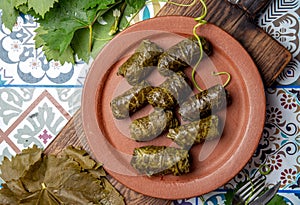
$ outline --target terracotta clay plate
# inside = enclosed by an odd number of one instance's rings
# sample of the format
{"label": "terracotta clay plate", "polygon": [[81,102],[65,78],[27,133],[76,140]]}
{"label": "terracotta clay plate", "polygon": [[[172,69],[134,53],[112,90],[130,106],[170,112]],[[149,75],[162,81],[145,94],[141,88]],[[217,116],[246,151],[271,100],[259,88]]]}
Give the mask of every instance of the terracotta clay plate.
{"label": "terracotta clay plate", "polygon": [[[198,34],[207,38],[213,44],[213,54],[209,57],[204,56],[203,61],[197,71],[196,79],[203,88],[207,88],[218,83],[226,81],[226,76],[215,77],[211,75],[211,71],[226,71],[230,73],[232,78],[230,83],[226,88],[231,94],[233,100],[230,106],[218,113],[223,123],[223,132],[220,138],[197,145],[191,148],[192,164],[191,173],[181,176],[166,175],[151,177],[140,175],[131,167],[130,161],[134,148],[146,145],[160,145],[173,146],[172,141],[162,136],[148,142],[136,142],[130,139],[128,125],[134,119],[145,115],[151,111],[151,106],[146,107],[127,119],[119,120],[114,119],[110,106],[110,101],[115,97],[131,87],[122,76],[117,76],[118,67],[131,55],[143,39],[149,39],[166,49],[188,36],[193,35],[192,30],[196,22],[190,17],[168,16],[164,17],[158,17],[135,24],[119,34],[105,46],[92,65],[85,82],[82,99],[82,113],[84,130],[93,155],[99,162],[103,162],[105,170],[113,177],[131,189],[148,196],[167,199],[177,199],[193,197],[209,192],[223,185],[235,176],[245,165],[255,151],[261,137],[264,125],[266,103],[263,84],[259,72],[249,55],[237,41],[221,29],[211,24],[206,25],[197,30]],[[155,72],[148,77],[150,82],[158,86],[164,79]],[[190,69],[184,71],[189,75]]]}

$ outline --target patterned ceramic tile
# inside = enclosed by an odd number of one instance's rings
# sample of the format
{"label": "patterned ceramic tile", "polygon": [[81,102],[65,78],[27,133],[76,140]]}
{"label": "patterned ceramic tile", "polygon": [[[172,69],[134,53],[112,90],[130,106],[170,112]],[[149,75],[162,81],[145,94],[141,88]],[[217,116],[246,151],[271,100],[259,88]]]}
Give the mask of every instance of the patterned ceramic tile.
{"label": "patterned ceramic tile", "polygon": [[196,198],[186,199],[175,201],[172,203],[175,205],[190,205],[197,204],[198,198],[194,197]]}
{"label": "patterned ceramic tile", "polygon": [[[17,152],[25,148],[34,144],[37,144],[41,147],[45,148],[54,138],[67,122],[71,116],[59,103],[50,93],[50,90],[41,90],[36,88],[34,93],[40,93],[34,100],[21,114],[17,115],[14,119],[10,115],[6,115],[0,116],[3,122],[9,121],[11,119],[15,120],[0,136],[0,137],[6,140],[13,148]],[[11,107],[11,110],[7,109],[4,111],[14,114],[14,107]],[[72,110],[74,105],[72,104],[67,106]],[[59,91],[59,89],[53,89],[53,91]],[[50,135],[47,137],[46,135]],[[13,89],[10,90],[14,91]]]}
{"label": "patterned ceramic tile", "polygon": [[0,85],[20,86],[21,85],[27,86],[32,85],[73,86],[78,86],[83,84],[82,80],[77,80],[86,77],[81,74],[87,74],[86,70],[90,67],[85,63],[79,60],[74,66],[70,63],[66,63],[62,65],[57,61],[53,61],[48,62],[41,49],[35,49],[34,38],[35,34],[34,31],[38,26],[29,15],[23,15],[18,18],[18,22],[14,27],[12,33],[1,24],[0,31]]}
{"label": "patterned ceramic tile", "polygon": [[261,141],[255,153],[249,163],[245,167],[243,171],[231,182],[233,185],[238,182],[245,179],[245,176],[254,174],[258,169],[261,164],[266,164],[271,168],[272,172],[267,177],[267,181],[270,183],[282,182],[281,191],[288,191],[286,195],[291,194],[291,196],[296,195],[300,190],[299,177],[300,179],[300,163],[299,159],[300,137],[300,121],[299,116],[300,104],[299,97],[300,89],[290,88],[284,89],[266,89],[267,101],[267,106],[266,121],[264,130]]}
{"label": "patterned ceramic tile", "polygon": [[71,116],[80,108],[81,104],[81,100],[82,88],[70,88],[67,87],[63,88],[53,88],[51,94],[57,101]]}
{"label": "patterned ceramic tile", "polygon": [[[273,170],[267,177],[267,182],[270,184],[274,184],[279,181],[281,181],[283,185],[280,189],[279,193],[290,203],[288,204],[298,205],[300,198],[300,162],[299,158],[300,140],[300,120],[299,116],[300,106],[300,88],[296,89],[297,88],[271,89],[272,88],[266,90],[267,102],[267,110],[265,127],[260,144],[252,158],[249,162],[239,174],[221,189],[228,188],[233,188],[240,182],[247,180],[247,177],[255,174],[258,170],[261,164],[266,164]],[[195,204],[216,204],[220,205],[224,204],[224,191],[222,192],[217,191],[204,195],[205,203],[202,203],[200,197]],[[186,205],[194,205],[190,203],[184,203],[180,201],[177,201],[173,204]]]}
{"label": "patterned ceramic tile", "polygon": [[20,151],[35,144],[42,148],[47,147],[50,143],[69,120],[71,116],[63,110],[64,109],[45,91],[36,104],[31,111],[30,107],[27,115],[19,119],[20,121],[16,127],[9,133],[11,141],[17,146]]}
{"label": "patterned ceramic tile", "polygon": [[37,90],[33,88],[1,88],[0,91],[0,130],[4,132],[14,123],[35,100],[36,97],[40,95],[42,91],[41,90]]}
{"label": "patterned ceramic tile", "polygon": [[300,85],[298,81],[300,74],[300,48],[299,44],[300,32],[300,0],[274,0],[268,8],[265,13],[260,16],[259,21],[259,25],[268,33],[281,44],[287,48],[293,55],[293,59],[288,65],[282,73],[277,80],[278,83],[284,85],[289,85],[296,82]]}
{"label": "patterned ceramic tile", "polygon": [[77,88],[68,87],[62,88],[47,88],[49,89],[41,88],[22,88],[24,87],[18,88],[14,87],[12,88],[4,88],[0,89],[0,131],[4,132],[15,123],[18,118],[33,104],[36,104],[36,102],[40,97],[44,95],[45,91],[47,91],[48,95],[53,97],[58,104],[66,110],[66,112],[72,115],[78,110],[80,106],[82,89],[81,87]]}

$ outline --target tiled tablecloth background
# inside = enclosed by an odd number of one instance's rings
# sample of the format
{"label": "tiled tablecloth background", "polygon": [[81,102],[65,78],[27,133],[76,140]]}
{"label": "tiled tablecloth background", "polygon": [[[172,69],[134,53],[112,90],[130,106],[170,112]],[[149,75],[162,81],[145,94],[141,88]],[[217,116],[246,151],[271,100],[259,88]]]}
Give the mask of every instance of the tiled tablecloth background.
{"label": "tiled tablecloth background", "polygon": [[[56,61],[47,62],[41,50],[34,49],[34,31],[37,26],[30,16],[20,16],[12,32],[3,27],[0,17],[0,163],[4,156],[12,156],[26,147],[36,144],[40,147],[46,148],[77,110],[79,109],[82,89],[85,77],[88,71],[89,65],[79,61],[76,66],[69,64],[62,65]],[[300,4],[299,0],[273,0],[270,6],[257,20],[257,24],[284,46],[292,53],[294,58],[277,80],[276,84],[271,88],[266,89],[267,103],[267,114],[264,132],[259,146],[255,154],[244,170],[225,186],[232,187],[237,183],[246,179],[246,175],[251,175],[256,172],[259,165],[264,163],[271,166],[273,171],[268,177],[268,183],[274,183],[280,180],[284,186],[280,187],[279,194],[285,197],[288,204],[300,205],[300,157],[299,153],[300,145],[300,58],[300,48],[299,44],[300,32]],[[164,3],[157,4],[148,3],[135,20],[138,21],[153,17]],[[218,204],[223,204],[224,196],[224,191],[221,189],[204,196],[207,205]],[[199,197],[190,199],[174,201],[173,204],[190,205],[204,204]]]}

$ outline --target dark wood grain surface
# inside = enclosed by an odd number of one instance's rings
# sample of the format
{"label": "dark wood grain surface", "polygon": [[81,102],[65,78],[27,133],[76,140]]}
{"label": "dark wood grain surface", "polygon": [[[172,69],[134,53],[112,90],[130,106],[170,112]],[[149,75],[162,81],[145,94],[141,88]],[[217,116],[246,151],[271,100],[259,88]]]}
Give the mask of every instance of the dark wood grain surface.
{"label": "dark wood grain surface", "polygon": [[258,13],[263,10],[270,4],[270,0],[239,0],[237,4],[240,8],[247,12],[248,15],[252,18],[258,17],[256,16],[260,14]]}
{"label": "dark wood grain surface", "polygon": [[[290,61],[292,56],[289,51],[267,34],[253,22],[252,18],[247,15],[246,6],[250,6],[252,13],[254,10],[255,6],[261,9],[268,3],[266,0],[257,2],[252,4],[248,4],[244,3],[245,10],[235,5],[230,3],[226,0],[206,0],[208,12],[206,19],[207,21],[216,25],[223,29],[234,37],[248,52],[255,62],[262,77],[264,83],[267,87],[272,85],[278,76]],[[196,17],[200,15],[202,7],[199,1],[194,7],[182,7],[170,4],[168,4],[160,11],[158,15],[178,15],[178,14],[186,16]],[[191,0],[181,0],[181,4],[188,4]],[[250,0],[248,1],[255,2],[254,0]],[[248,2],[245,0],[241,2]]]}
{"label": "dark wood grain surface", "polygon": [[[257,65],[266,86],[271,85],[285,66],[290,60],[291,56],[289,52],[254,24],[251,20],[260,10],[264,8],[270,0],[263,0],[259,1],[255,0],[241,0],[238,5],[233,5],[224,0],[207,0],[208,10],[207,20],[210,22],[215,24],[222,28],[233,36],[242,44],[252,57]],[[90,151],[82,126],[81,113],[79,109],[71,119],[45,151],[48,153],[58,153],[67,146],[70,145],[81,147],[87,150],[93,157],[93,155]],[[145,196],[129,189],[112,178],[108,176],[109,179],[114,186],[122,193],[126,200],[126,203],[134,205],[139,204],[165,205],[170,203],[170,201]],[[192,7],[180,7],[170,4],[166,4],[160,11],[158,15],[182,15],[195,17],[200,15],[202,5],[198,4]],[[177,2],[184,3],[190,3],[190,0],[177,1]]]}

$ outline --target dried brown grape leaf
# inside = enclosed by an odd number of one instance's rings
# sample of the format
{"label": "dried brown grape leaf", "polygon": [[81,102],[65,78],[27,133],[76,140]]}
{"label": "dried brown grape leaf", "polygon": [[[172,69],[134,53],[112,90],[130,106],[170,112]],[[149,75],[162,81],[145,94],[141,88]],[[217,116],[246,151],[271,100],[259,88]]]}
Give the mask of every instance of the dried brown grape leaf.
{"label": "dried brown grape leaf", "polygon": [[7,183],[7,186],[14,194],[19,196],[28,194],[28,193],[21,180],[19,179],[17,180],[13,180]]}
{"label": "dried brown grape leaf", "polygon": [[117,205],[123,205],[124,203],[123,197],[120,194],[112,185],[106,178],[103,178],[101,179],[103,183],[105,196],[104,198],[100,200],[101,204],[106,205],[112,205],[110,204]]}
{"label": "dried brown grape leaf", "polygon": [[103,164],[101,163],[96,163],[84,149],[76,148],[75,148],[71,146],[66,147],[61,154],[61,156],[66,156],[73,159],[74,160],[79,163],[81,167],[90,173],[94,175],[94,177],[99,178],[107,175],[102,167]]}
{"label": "dried brown grape leaf", "polygon": [[71,158],[80,164],[80,166],[84,169],[92,169],[96,166],[96,162],[92,159],[91,158],[85,150],[81,149],[77,149],[71,146],[68,146],[67,148],[63,150],[62,155],[69,156],[67,157]]}
{"label": "dried brown grape leaf", "polygon": [[[25,205],[33,204],[46,205],[69,204],[77,204],[81,205],[92,204],[102,204],[121,205],[125,204],[123,198],[105,177],[105,173],[101,165],[93,160],[87,153],[85,150],[69,147],[64,150],[60,156],[42,154],[41,150],[36,147],[25,150],[25,153],[30,153],[30,156],[36,156],[40,152],[40,158],[33,163],[23,172],[19,174],[19,178],[8,181],[3,186],[4,188],[0,190],[0,204],[20,204]],[[11,161],[6,161],[4,166],[5,170],[10,170],[7,168],[14,168],[11,164],[15,164],[15,161],[20,159],[19,155],[24,156],[23,152],[14,157]],[[33,157],[26,157],[31,159]]]}
{"label": "dried brown grape leaf", "polygon": [[43,182],[47,187],[53,187],[58,188],[62,186],[68,178],[75,174],[80,172],[81,169],[78,163],[70,159],[66,158],[58,158],[53,155],[46,156],[46,154],[40,164],[39,162],[29,170],[25,176],[21,178],[21,180],[26,188],[30,192],[35,192],[41,190]]}
{"label": "dried brown grape leaf", "polygon": [[40,160],[42,154],[42,150],[37,148],[37,146],[31,147],[33,148],[23,150],[22,153],[19,154],[12,158],[11,160],[6,157],[5,157],[0,166],[0,168],[2,172],[0,176],[4,181],[9,182],[9,181],[18,179],[23,176],[28,171],[31,166],[35,164],[38,160]]}
{"label": "dried brown grape leaf", "polygon": [[1,205],[12,205],[17,204],[18,200],[18,199],[15,194],[15,193],[10,190],[7,186],[6,184],[1,185],[3,186],[0,190],[0,201]]}

